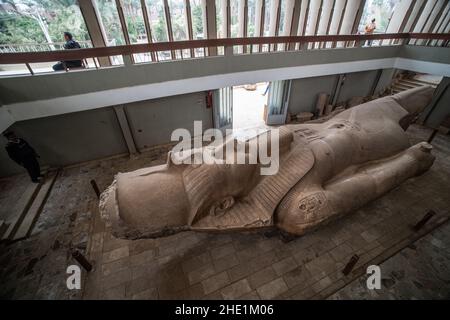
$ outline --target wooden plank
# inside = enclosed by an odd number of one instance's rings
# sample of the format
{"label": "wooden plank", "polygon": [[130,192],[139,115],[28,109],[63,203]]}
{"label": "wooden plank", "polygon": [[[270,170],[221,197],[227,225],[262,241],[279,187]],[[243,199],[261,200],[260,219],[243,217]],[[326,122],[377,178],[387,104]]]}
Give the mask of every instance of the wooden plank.
{"label": "wooden plank", "polygon": [[17,240],[22,239],[26,237],[30,234],[35,223],[39,215],[40,214],[53,185],[56,179],[58,172],[50,172],[35,198],[33,202],[16,232],[13,236],[11,240]]}
{"label": "wooden plank", "polygon": [[1,238],[3,240],[7,240],[11,238],[15,233],[26,214],[33,201],[41,186],[41,183],[30,183],[26,190],[22,195],[15,207],[14,211],[7,220],[8,228]]}

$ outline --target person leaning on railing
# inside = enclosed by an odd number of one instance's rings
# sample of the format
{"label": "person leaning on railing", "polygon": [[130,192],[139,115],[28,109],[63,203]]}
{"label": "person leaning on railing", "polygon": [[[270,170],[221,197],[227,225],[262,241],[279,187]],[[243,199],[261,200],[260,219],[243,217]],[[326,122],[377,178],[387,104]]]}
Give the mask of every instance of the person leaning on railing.
{"label": "person leaning on railing", "polygon": [[[370,23],[368,23],[365,27],[365,34],[372,35],[374,32],[376,28],[375,18],[373,18]],[[367,40],[368,46],[371,46],[372,44],[372,40]]]}
{"label": "person leaning on railing", "polygon": [[[71,60],[69,61],[63,61],[56,63],[58,64],[53,65],[53,70],[58,71],[64,70],[67,68],[77,68],[82,67],[82,61],[80,60]],[[65,50],[76,49],[80,49],[81,47],[79,43],[74,40],[72,34],[69,32],[64,32],[64,38],[66,42],[63,46]]]}

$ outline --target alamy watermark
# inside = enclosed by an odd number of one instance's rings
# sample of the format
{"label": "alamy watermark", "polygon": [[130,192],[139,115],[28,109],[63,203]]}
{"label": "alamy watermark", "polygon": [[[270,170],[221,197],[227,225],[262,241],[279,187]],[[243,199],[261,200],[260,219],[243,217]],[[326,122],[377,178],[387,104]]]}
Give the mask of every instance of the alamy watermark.
{"label": "alamy watermark", "polygon": [[79,266],[77,265],[69,265],[66,270],[66,273],[70,275],[66,278],[66,285],[69,290],[80,290],[81,288],[81,270]]}
{"label": "alamy watermark", "polygon": [[381,268],[377,265],[369,265],[367,268],[366,273],[370,275],[369,276],[366,281],[367,288],[370,290],[379,289],[381,289]]}
{"label": "alamy watermark", "polygon": [[[220,129],[208,129],[203,132],[202,121],[194,121],[194,126],[193,137],[188,129],[180,128],[173,131],[171,137],[171,141],[180,141],[172,150],[170,154],[171,160],[174,164],[257,164],[261,165],[260,171],[261,175],[273,175],[277,173],[279,168],[279,129],[273,127],[269,130],[260,128],[246,129],[244,135],[236,136],[236,132],[231,129],[225,130],[225,135]],[[204,142],[208,142],[211,144],[203,148]]]}

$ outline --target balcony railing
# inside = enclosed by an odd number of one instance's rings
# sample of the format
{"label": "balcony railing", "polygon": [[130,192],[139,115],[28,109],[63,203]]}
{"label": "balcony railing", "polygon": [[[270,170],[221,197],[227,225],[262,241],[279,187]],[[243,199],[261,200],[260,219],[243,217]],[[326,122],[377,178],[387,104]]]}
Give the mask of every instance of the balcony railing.
{"label": "balcony railing", "polygon": [[[0,44],[0,53],[9,53],[30,52],[54,51],[57,50],[64,50],[64,46],[65,42],[57,42],[53,43],[28,43],[22,44]],[[82,49],[91,48],[93,47],[91,41],[78,41]]]}
{"label": "balcony railing", "polygon": [[36,65],[71,60],[84,60],[84,65],[82,69],[109,67],[113,65],[129,65],[141,63],[154,63],[164,60],[171,60],[201,58],[208,56],[250,54],[277,51],[292,51],[315,50],[333,48],[352,48],[366,46],[372,46],[401,45],[405,44],[425,46],[441,46],[448,47],[450,42],[450,34],[420,33],[397,33],[395,34],[351,35],[332,35],[308,36],[229,38],[152,43],[68,50],[26,52],[2,53],[0,57],[0,69],[4,65],[22,64],[30,74],[34,74]]}

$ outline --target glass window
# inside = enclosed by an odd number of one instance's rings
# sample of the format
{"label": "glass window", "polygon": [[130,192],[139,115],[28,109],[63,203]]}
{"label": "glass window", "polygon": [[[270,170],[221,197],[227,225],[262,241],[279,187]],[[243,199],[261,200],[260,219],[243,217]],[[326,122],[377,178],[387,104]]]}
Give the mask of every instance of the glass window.
{"label": "glass window", "polygon": [[258,35],[255,35],[255,22],[256,16],[255,18],[256,6],[256,1],[254,0],[248,0],[248,12],[247,31],[247,36],[249,37],[253,37]]}
{"label": "glass window", "polygon": [[[206,30],[203,24],[203,15],[202,0],[190,0],[191,14],[192,27],[193,37],[194,41],[196,39],[200,40],[203,39],[207,39]],[[195,48],[195,56],[199,57],[205,55],[204,48]]]}
{"label": "glass window", "polygon": [[[147,34],[143,17],[143,14],[140,0],[122,0],[122,6],[127,28],[127,29],[131,44],[142,43],[147,43],[148,41]],[[137,63],[147,62],[151,61],[151,57],[150,53],[142,53],[138,54],[134,54],[134,62]]]}
{"label": "glass window", "polygon": [[224,20],[224,14],[223,10],[225,10],[226,4],[226,0],[217,0],[215,1],[216,7],[216,22],[217,34],[217,38],[225,38],[226,36],[226,29],[224,25],[225,21]]}
{"label": "glass window", "polygon": [[271,8],[271,4],[272,0],[264,0],[265,5],[264,24],[264,29],[263,36],[269,36],[270,21],[271,17],[270,14]]}
{"label": "glass window", "polygon": [[193,32],[193,39],[206,39],[207,37],[205,34],[205,32],[203,24],[203,11],[202,7],[201,0],[190,0],[191,12],[191,16]]}
{"label": "glass window", "polygon": [[[0,1],[1,5],[0,14],[0,52],[29,52],[59,50],[63,50],[64,40],[63,33],[67,31],[72,33],[74,39],[79,43],[82,48],[92,47],[88,32],[76,0],[56,1],[30,1],[11,0],[7,1]],[[28,69],[24,69],[24,65],[6,65],[0,67],[0,74],[7,74],[28,73]],[[31,64],[35,73],[46,72],[53,72],[52,65],[58,61],[53,62]],[[93,66],[93,60],[88,58],[87,66]]]}
{"label": "glass window", "polygon": [[[147,9],[150,22],[150,26],[152,34],[152,38],[153,42],[165,42],[169,41],[168,34],[167,26],[165,16],[164,5],[163,0],[146,0]],[[164,51],[162,52],[158,52],[158,60],[166,60],[171,59],[171,51]]]}
{"label": "glass window", "polygon": [[113,0],[96,0],[98,11],[100,16],[99,19],[103,27],[104,33],[106,37],[107,46],[125,45],[125,42],[115,1]]}
{"label": "glass window", "polygon": [[[96,5],[98,10],[99,16],[99,21],[104,34],[106,38],[105,40],[107,46],[111,46],[126,45],[125,41],[115,1],[113,0],[96,0]],[[118,65],[123,64],[123,60],[122,56],[114,56],[110,58],[113,65]]]}
{"label": "glass window", "polygon": [[123,5],[122,5],[127,27],[128,32],[131,44],[138,43],[147,43],[147,38],[143,16],[140,1],[138,0],[121,0]]}
{"label": "glass window", "polygon": [[9,1],[2,1],[2,9],[0,13],[0,44],[9,44],[16,45],[15,51],[45,51],[57,49],[61,49],[64,43],[63,32],[68,31],[72,33],[75,40],[79,42],[82,47],[91,47],[89,35],[76,0],[58,1],[27,1],[11,0]]}
{"label": "glass window", "polygon": [[280,8],[280,13],[279,26],[278,35],[283,35],[284,29],[284,21],[286,13],[286,0],[280,0],[280,4],[279,2]]}
{"label": "glass window", "polygon": [[165,18],[164,7],[163,0],[146,0],[146,3],[152,32],[153,42],[164,42],[168,41],[168,37],[167,26]]}
{"label": "glass window", "polygon": [[238,37],[239,25],[239,0],[230,0],[230,18],[231,22],[230,26],[231,30],[230,34],[231,38],[235,38]]}
{"label": "glass window", "polygon": [[376,18],[376,28],[374,33],[385,33],[391,17],[394,7],[400,0],[391,0],[387,1],[383,0],[374,0],[370,1],[366,1],[363,12],[358,28],[358,33],[364,33],[365,26],[373,19]]}
{"label": "glass window", "polygon": [[170,18],[171,20],[173,37],[174,41],[180,41],[188,39],[187,26],[185,10],[184,0],[169,0]]}

